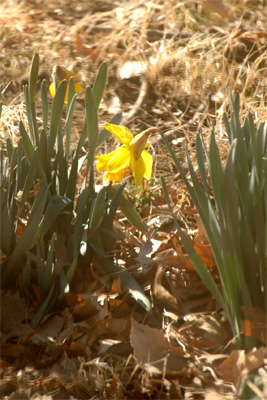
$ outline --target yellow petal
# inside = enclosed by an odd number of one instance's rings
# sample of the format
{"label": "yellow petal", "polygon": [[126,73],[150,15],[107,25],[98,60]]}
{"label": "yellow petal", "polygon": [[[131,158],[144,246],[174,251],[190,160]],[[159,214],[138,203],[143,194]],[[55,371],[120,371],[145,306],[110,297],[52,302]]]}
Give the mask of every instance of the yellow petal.
{"label": "yellow petal", "polygon": [[133,137],[132,133],[131,132],[128,128],[124,126],[120,126],[108,123],[105,123],[105,129],[107,129],[120,143],[124,144],[128,144],[132,141]]}
{"label": "yellow petal", "polygon": [[129,146],[125,145],[122,145],[114,151],[112,156],[108,162],[107,166],[108,168],[108,172],[115,173],[116,173],[127,168],[130,164],[130,151]]}
{"label": "yellow petal", "polygon": [[131,167],[134,177],[135,181],[135,185],[137,186],[141,184],[146,168],[145,164],[142,157],[140,157],[137,161],[134,155],[133,151],[131,151]]}
{"label": "yellow petal", "polygon": [[67,84],[65,96],[64,103],[67,104],[68,102],[69,87],[69,85]]}
{"label": "yellow petal", "polygon": [[78,81],[76,84],[75,82],[75,92],[78,93],[82,91],[83,90],[82,87]]}
{"label": "yellow petal", "polygon": [[107,170],[107,165],[109,158],[107,159],[105,158],[106,154],[104,155],[102,155],[96,158],[98,158],[98,163],[97,161],[96,167],[99,172],[103,172]]}
{"label": "yellow petal", "polygon": [[133,151],[131,153],[131,166],[135,181],[135,185],[137,186],[141,184],[143,177],[144,177],[148,180],[150,179],[152,174],[153,158],[150,153],[149,153],[145,150],[143,150],[140,157],[136,161]]}
{"label": "yellow petal", "polygon": [[104,176],[105,177],[109,179],[109,181],[113,182],[117,182],[121,180],[123,178],[124,174],[124,170],[122,170],[116,173],[107,172]]}
{"label": "yellow petal", "polygon": [[117,150],[117,149],[107,154],[103,154],[99,156],[96,156],[96,157],[98,160],[96,167],[97,168],[99,172],[103,172],[107,170],[108,168],[108,163],[109,161]]}
{"label": "yellow petal", "polygon": [[54,85],[52,82],[49,87],[49,90],[52,96],[54,97],[55,95]]}
{"label": "yellow petal", "polygon": [[145,179],[149,180],[151,179],[153,163],[153,159],[152,155],[145,150],[143,150],[143,151],[140,158],[142,158],[145,164],[145,171],[144,175]]}
{"label": "yellow petal", "polygon": [[136,135],[133,139],[131,143],[133,146],[133,152],[136,160],[138,160],[144,148],[148,147],[148,143],[147,141],[150,136],[153,132],[158,131],[158,128],[151,127],[153,128],[148,128],[148,129]]}

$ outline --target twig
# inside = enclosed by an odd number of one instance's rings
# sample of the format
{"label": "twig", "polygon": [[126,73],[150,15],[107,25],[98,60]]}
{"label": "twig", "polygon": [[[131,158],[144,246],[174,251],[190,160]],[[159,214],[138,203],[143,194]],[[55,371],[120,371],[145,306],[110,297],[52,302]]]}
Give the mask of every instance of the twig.
{"label": "twig", "polygon": [[143,102],[147,92],[148,88],[148,84],[146,79],[144,78],[142,78],[142,83],[140,89],[140,91],[138,97],[131,110],[126,116],[122,118],[121,125],[127,125],[129,122],[137,112],[138,110],[141,106]]}

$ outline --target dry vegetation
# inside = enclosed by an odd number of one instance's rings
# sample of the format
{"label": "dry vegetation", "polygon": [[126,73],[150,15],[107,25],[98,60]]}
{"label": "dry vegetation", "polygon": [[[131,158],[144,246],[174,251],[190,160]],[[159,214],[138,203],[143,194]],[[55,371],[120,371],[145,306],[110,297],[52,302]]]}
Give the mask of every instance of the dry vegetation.
{"label": "dry vegetation", "polygon": [[[120,293],[120,286],[114,277],[106,277],[94,264],[89,271],[78,270],[72,290],[65,300],[45,318],[36,330],[28,323],[44,299],[37,287],[33,287],[30,300],[22,300],[17,292],[2,292],[2,329],[1,392],[4,399],[130,399],[235,398],[244,377],[256,369],[267,387],[267,370],[263,366],[267,348],[263,347],[249,354],[233,349],[227,323],[186,257],[172,224],[164,225],[154,219],[167,210],[158,179],[163,173],[168,181],[170,193],[180,221],[196,241],[206,245],[203,230],[185,189],[159,138],[151,138],[151,149],[155,157],[154,177],[145,196],[129,188],[129,195],[138,197],[138,211],[155,228],[143,238],[118,215],[117,228],[127,233],[127,239],[117,245],[116,258],[121,260],[153,298],[154,306],[151,316],[134,304],[127,293]],[[222,120],[223,111],[229,112],[228,88],[240,91],[243,116],[250,111],[258,122],[267,120],[267,5],[265,0],[186,1],[172,0],[84,0],[76,1],[2,0],[0,7],[0,82],[4,82],[2,119],[0,123],[0,142],[4,147],[6,136],[18,141],[18,119],[26,119],[22,88],[27,81],[33,52],[40,53],[40,82],[44,77],[50,84],[52,67],[57,64],[69,67],[78,75],[83,86],[91,85],[102,61],[108,61],[108,85],[100,107],[99,122],[101,126],[117,112],[123,110],[123,122],[135,133],[152,126],[159,127],[182,158],[186,141],[193,154],[196,133],[201,126],[207,138],[215,119],[217,138],[222,152],[228,152]],[[73,130],[73,147],[80,133],[84,110],[84,100],[82,92],[78,97]],[[216,277],[214,262],[206,262]],[[106,145],[105,151],[114,144],[111,138]],[[263,391],[258,389],[259,398],[264,398]],[[41,119],[41,102],[37,110]]]}

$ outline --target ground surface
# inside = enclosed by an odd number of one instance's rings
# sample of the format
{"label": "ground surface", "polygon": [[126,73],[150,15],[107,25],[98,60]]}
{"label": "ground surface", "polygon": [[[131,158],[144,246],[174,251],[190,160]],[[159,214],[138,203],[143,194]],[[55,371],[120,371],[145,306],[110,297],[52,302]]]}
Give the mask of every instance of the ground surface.
{"label": "ground surface", "polygon": [[[165,176],[178,219],[194,240],[208,248],[202,227],[186,190],[159,136],[153,135],[150,150],[154,156],[154,174],[145,195],[135,191],[131,185],[126,189],[143,218],[152,225],[149,234],[141,236],[118,215],[117,228],[127,233],[126,240],[117,244],[116,257],[121,260],[153,300],[153,312],[149,315],[121,290],[114,277],[105,276],[95,268],[89,271],[78,271],[74,286],[65,303],[45,317],[40,325],[34,330],[29,323],[42,301],[42,296],[35,287],[35,302],[30,308],[17,292],[2,292],[1,397],[7,399],[117,399],[179,399],[183,398],[202,399],[235,398],[246,375],[257,369],[266,382],[267,371],[262,368],[267,349],[263,347],[247,355],[231,348],[231,336],[227,322],[185,255],[171,220],[166,225],[153,218],[168,214],[159,179],[161,175]],[[108,82],[99,113],[100,126],[118,112],[123,111],[123,123],[136,133],[153,126],[165,133],[177,155],[183,161],[186,142],[193,156],[196,133],[201,127],[207,141],[211,130],[212,120],[216,120],[216,135],[222,154],[227,154],[227,142],[222,121],[223,112],[229,112],[229,89],[241,92],[242,116],[251,111],[257,121],[266,121],[267,65],[267,1],[209,1],[145,0],[46,1],[20,1],[2,0],[0,7],[0,80],[3,84],[3,113],[0,128],[1,145],[5,146],[5,137],[10,136],[15,143],[18,139],[18,120],[26,118],[22,87],[27,83],[32,56],[37,51],[40,56],[39,78],[51,82],[51,69],[57,64],[69,67],[78,75],[83,88],[92,83],[102,61],[108,62]],[[73,149],[81,131],[84,114],[84,90],[78,97],[72,136]],[[115,141],[110,139],[99,152],[114,149]],[[207,264],[217,279],[216,271],[212,257]],[[37,98],[38,111],[41,119],[41,105]]]}

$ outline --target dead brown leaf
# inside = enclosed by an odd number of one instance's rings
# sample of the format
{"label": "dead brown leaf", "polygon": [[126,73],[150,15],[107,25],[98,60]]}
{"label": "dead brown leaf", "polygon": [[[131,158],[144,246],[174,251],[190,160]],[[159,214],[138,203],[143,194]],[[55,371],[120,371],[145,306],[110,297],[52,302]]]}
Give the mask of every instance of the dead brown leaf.
{"label": "dead brown leaf", "polygon": [[250,317],[244,320],[241,320],[241,328],[245,335],[251,337],[253,337],[257,339],[266,345],[267,339],[267,316],[265,311],[261,309],[257,308],[242,307],[242,310]]}
{"label": "dead brown leaf", "polygon": [[267,347],[262,347],[258,349],[255,348],[246,354],[244,350],[233,350],[227,359],[223,361],[221,365],[219,366],[219,370],[223,373],[223,377],[224,381],[233,383],[238,390],[244,378],[252,371],[264,365],[266,361],[267,353]]}
{"label": "dead brown leaf", "polygon": [[92,295],[93,296],[79,296],[79,302],[74,306],[73,310],[73,314],[76,319],[81,320],[88,319],[92,316],[97,314],[101,309],[100,305],[97,302],[96,298]]}
{"label": "dead brown leaf", "polygon": [[82,38],[77,32],[74,41],[75,50],[79,56],[89,56],[94,63],[98,58],[101,50],[96,47],[89,47],[85,46]]}
{"label": "dead brown leaf", "polygon": [[132,319],[132,324],[130,336],[130,341],[133,348],[133,353],[138,363],[141,363],[150,374],[156,374],[164,371],[173,372],[180,371],[187,373],[189,366],[189,359],[185,355],[181,347],[172,347],[166,335],[162,329],[151,328],[147,325],[143,325]]}
{"label": "dead brown leaf", "polygon": [[211,247],[210,245],[206,245],[196,242],[195,241],[193,245],[198,254],[203,262],[207,267],[215,267],[216,265],[216,264]]}
{"label": "dead brown leaf", "polygon": [[168,306],[177,311],[179,311],[178,301],[176,297],[175,297],[163,286],[162,281],[163,276],[165,272],[163,268],[159,266],[156,273],[152,289],[152,292],[156,299],[161,302],[161,304],[165,306],[165,307]]}
{"label": "dead brown leaf", "polygon": [[206,315],[203,313],[199,314],[194,314],[188,315],[184,317],[185,323],[180,330],[179,329],[180,334],[189,334],[188,342],[194,347],[205,349],[208,351],[218,351],[219,348],[223,348],[229,340],[229,331],[226,324],[221,320],[212,315]]}
{"label": "dead brown leaf", "polygon": [[221,0],[204,0],[206,1],[202,1],[204,10],[209,10],[213,11],[217,13],[222,17],[229,19],[231,21],[235,20],[232,14],[227,6],[223,4]]}
{"label": "dead brown leaf", "polygon": [[168,349],[169,349],[169,343],[165,335],[163,330],[152,328],[147,325],[140,324],[132,318],[132,323],[130,337],[131,343],[133,347],[134,351],[134,355],[139,363],[148,363],[152,362],[157,361],[165,357]]}
{"label": "dead brown leaf", "polygon": [[52,342],[58,335],[61,331],[64,325],[64,319],[60,316],[58,315],[54,315],[49,318],[42,324],[39,325],[31,339],[32,342],[38,344]]}
{"label": "dead brown leaf", "polygon": [[29,323],[30,318],[31,320],[31,315],[26,305],[25,299],[21,297],[18,291],[14,292],[8,291],[6,292],[2,292],[1,299],[1,332],[5,334],[5,340],[14,337],[21,337],[26,336],[34,332],[32,328]]}

